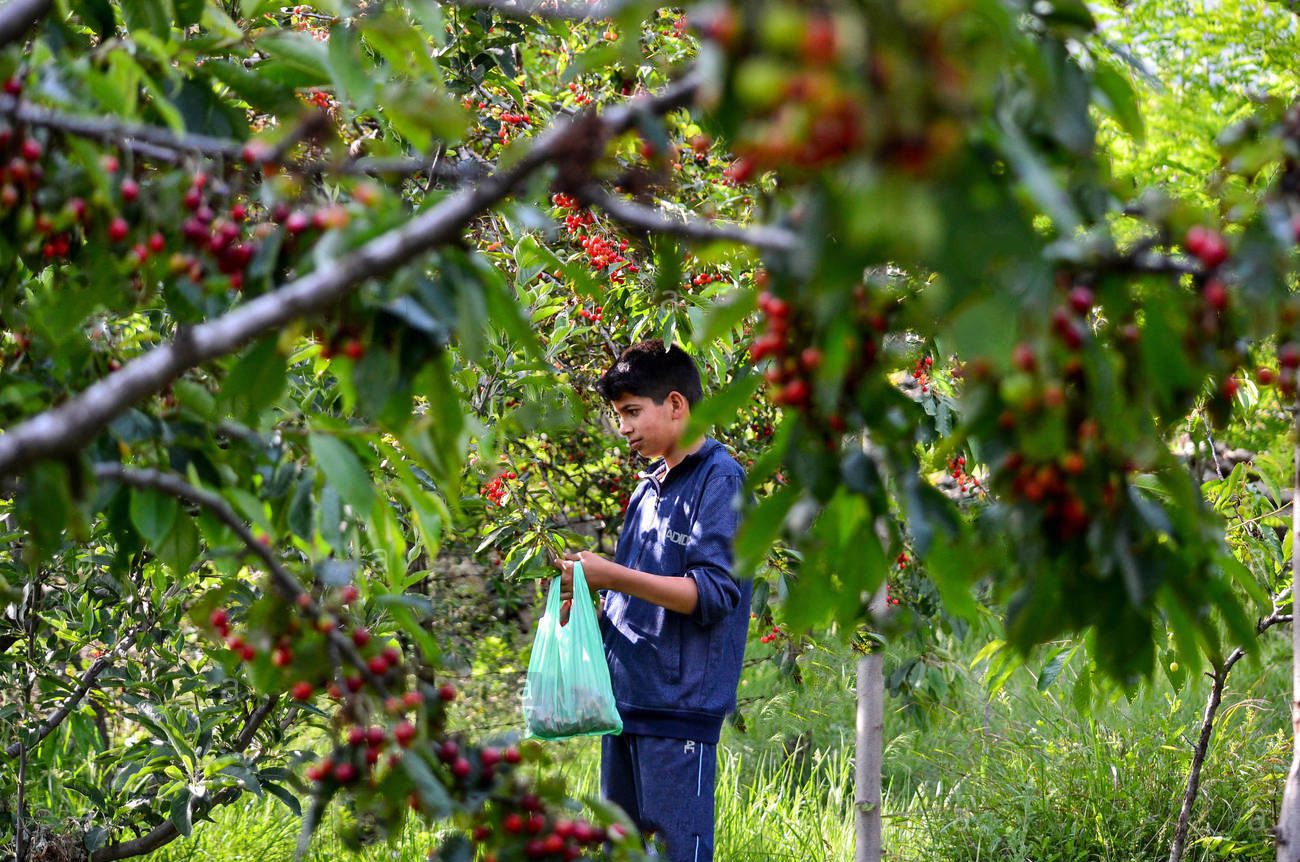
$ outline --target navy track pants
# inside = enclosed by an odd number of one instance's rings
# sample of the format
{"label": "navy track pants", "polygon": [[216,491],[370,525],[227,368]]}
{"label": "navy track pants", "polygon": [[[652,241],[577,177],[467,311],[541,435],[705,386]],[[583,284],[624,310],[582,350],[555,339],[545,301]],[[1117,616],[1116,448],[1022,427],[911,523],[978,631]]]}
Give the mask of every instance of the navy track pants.
{"label": "navy track pants", "polygon": [[602,737],[601,780],[602,796],[623,808],[644,834],[651,833],[665,845],[669,862],[713,862],[715,802],[714,797],[717,758],[716,745],[698,741],[626,734]]}

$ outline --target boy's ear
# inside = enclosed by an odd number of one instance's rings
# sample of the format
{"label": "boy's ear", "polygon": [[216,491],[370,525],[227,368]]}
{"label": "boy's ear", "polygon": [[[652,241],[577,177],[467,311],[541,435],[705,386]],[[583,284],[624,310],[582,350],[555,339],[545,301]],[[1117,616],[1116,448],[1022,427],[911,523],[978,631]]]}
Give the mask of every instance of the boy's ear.
{"label": "boy's ear", "polygon": [[689,402],[680,392],[673,390],[668,396],[672,410],[672,415],[674,419],[683,417],[689,412]]}

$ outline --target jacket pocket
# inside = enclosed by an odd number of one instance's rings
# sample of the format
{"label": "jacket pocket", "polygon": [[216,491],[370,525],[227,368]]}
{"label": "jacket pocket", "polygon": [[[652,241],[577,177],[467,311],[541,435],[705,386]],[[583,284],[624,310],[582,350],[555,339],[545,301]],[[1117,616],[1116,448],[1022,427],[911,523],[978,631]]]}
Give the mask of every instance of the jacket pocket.
{"label": "jacket pocket", "polygon": [[634,637],[635,644],[632,648],[637,655],[636,664],[654,678],[645,681],[659,697],[668,702],[674,702],[678,700],[676,688],[682,678],[682,646],[681,621],[677,616],[647,602],[635,600],[630,602],[622,623]]}

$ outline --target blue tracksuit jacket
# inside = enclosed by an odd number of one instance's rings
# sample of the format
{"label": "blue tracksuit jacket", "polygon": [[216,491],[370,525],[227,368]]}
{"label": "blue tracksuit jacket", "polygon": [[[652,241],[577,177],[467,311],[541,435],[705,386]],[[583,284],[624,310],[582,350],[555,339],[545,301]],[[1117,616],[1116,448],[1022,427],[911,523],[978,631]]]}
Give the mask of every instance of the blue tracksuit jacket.
{"label": "blue tracksuit jacket", "polygon": [[616,563],[651,574],[690,577],[696,581],[699,598],[695,611],[687,616],[615,591],[606,591],[602,628],[614,695],[626,733],[694,740],[716,744],[725,715],[734,710],[746,639],[752,583],[732,577],[733,542],[739,518],[738,507],[745,479],[743,470],[719,442],[707,438],[703,445],[660,479],[662,461],[651,464],[630,499],[615,556]]}

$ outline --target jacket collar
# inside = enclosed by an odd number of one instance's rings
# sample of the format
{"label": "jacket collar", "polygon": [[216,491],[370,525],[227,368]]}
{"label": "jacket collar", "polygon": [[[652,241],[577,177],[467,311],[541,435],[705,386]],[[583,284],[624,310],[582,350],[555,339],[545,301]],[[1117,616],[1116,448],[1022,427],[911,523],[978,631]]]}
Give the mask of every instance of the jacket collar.
{"label": "jacket collar", "polygon": [[712,456],[713,452],[722,446],[716,439],[706,437],[701,446],[695,451],[687,455],[671,470],[665,471],[665,463],[663,458],[658,459],[653,462],[643,471],[638,474],[638,478],[651,480],[661,485],[669,476],[680,473],[683,469],[703,461]]}

